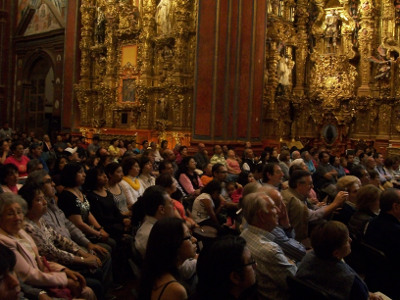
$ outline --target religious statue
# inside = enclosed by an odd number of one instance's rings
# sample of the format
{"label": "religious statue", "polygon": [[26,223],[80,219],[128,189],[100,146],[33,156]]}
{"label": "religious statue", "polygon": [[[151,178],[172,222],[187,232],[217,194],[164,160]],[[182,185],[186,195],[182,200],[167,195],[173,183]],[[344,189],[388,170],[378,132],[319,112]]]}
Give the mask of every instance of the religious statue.
{"label": "religious statue", "polygon": [[330,52],[335,52],[337,44],[340,34],[340,18],[336,10],[332,10],[331,14],[327,14],[325,21],[326,21],[325,38],[325,39],[327,43],[327,50]]}
{"label": "religious statue", "polygon": [[168,120],[168,118],[169,106],[165,98],[159,98],[157,102],[158,105],[157,110],[157,118],[163,120]]}
{"label": "religious statue", "polygon": [[97,14],[95,30],[95,34],[96,40],[98,44],[103,44],[105,39],[105,17],[103,11],[99,8],[101,7],[97,7]]}
{"label": "religious statue", "polygon": [[158,34],[162,34],[164,35],[170,33],[171,29],[171,4],[170,0],[160,0],[159,4],[157,6],[156,16],[157,32]]}
{"label": "religious statue", "polygon": [[279,83],[277,90],[278,94],[285,94],[286,90],[288,90],[292,84],[292,79],[291,77],[293,68],[295,63],[287,56],[281,56],[281,57],[278,63],[277,73],[278,77],[278,85]]}

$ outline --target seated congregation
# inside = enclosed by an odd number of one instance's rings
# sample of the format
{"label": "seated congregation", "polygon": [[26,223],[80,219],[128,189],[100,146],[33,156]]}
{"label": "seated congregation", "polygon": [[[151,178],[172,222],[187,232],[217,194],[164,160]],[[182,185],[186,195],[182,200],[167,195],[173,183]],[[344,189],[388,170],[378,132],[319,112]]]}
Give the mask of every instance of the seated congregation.
{"label": "seated congregation", "polygon": [[160,300],[191,299],[383,299],[379,291],[392,299],[400,299],[399,282],[400,258],[400,184],[399,157],[385,157],[371,149],[361,149],[341,155],[322,149],[284,149],[266,148],[257,158],[250,143],[246,143],[241,158],[228,146],[214,145],[212,155],[208,155],[205,145],[200,142],[197,152],[191,157],[185,145],[169,149],[167,140],[159,146],[154,142],[143,141],[141,150],[132,142],[113,139],[108,147],[102,147],[98,136],[88,146],[83,138],[59,135],[54,143],[46,136],[41,139],[16,136],[2,140],[0,154],[0,299],[11,299],[115,299],[119,298]]}

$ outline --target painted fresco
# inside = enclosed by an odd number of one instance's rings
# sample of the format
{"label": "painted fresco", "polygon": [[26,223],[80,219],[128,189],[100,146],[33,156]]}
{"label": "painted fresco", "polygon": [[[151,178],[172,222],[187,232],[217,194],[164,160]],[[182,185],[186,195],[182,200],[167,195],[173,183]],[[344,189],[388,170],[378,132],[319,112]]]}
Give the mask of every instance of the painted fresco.
{"label": "painted fresco", "polygon": [[42,4],[36,11],[31,21],[26,30],[24,35],[26,36],[45,32],[61,28],[54,15],[50,9],[47,4]]}

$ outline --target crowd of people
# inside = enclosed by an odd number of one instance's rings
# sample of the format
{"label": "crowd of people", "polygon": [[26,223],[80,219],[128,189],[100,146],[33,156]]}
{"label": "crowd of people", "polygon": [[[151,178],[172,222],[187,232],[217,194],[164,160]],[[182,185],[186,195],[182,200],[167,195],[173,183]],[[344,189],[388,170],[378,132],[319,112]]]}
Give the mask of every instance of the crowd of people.
{"label": "crowd of people", "polygon": [[[374,292],[381,291],[393,299],[400,299],[397,274],[400,266],[400,227],[399,156],[384,157],[372,148],[358,149],[341,155],[325,149],[279,149],[266,147],[257,158],[249,142],[241,149],[215,145],[210,156],[204,144],[199,143],[197,152],[191,155],[187,146],[177,146],[170,150],[167,142],[142,141],[138,148],[136,143],[114,139],[107,145],[96,135],[88,145],[85,138],[59,134],[53,142],[46,134],[40,140],[33,135],[20,135],[0,130],[1,139],[0,160],[0,271],[0,294],[10,299],[50,299],[54,298],[115,299],[114,293],[132,279],[139,279],[139,286],[135,292],[137,299],[289,299],[295,292],[288,282],[289,276],[310,283],[337,299],[383,299]],[[371,285],[357,263],[365,253],[351,253],[351,240],[359,245],[363,243],[384,253],[387,264],[381,268]],[[235,151],[244,152],[240,158]]]}

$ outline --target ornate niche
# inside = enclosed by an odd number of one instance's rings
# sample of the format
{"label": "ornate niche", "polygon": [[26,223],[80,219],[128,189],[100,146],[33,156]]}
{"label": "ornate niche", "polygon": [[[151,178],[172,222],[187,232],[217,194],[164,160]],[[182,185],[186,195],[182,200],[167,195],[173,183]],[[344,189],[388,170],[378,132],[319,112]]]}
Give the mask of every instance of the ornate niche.
{"label": "ornate niche", "polygon": [[81,63],[81,79],[75,88],[81,115],[81,126],[99,128],[106,130],[115,129],[134,130],[138,129],[157,132],[172,131],[189,131],[191,125],[194,57],[196,36],[195,27],[197,1],[185,0],[83,0],[81,7],[82,18]]}
{"label": "ornate niche", "polygon": [[348,12],[348,5],[343,1],[330,0],[325,6],[318,0],[314,2],[317,9],[317,15],[311,27],[312,38],[311,53],[310,57],[311,67],[309,82],[310,88],[310,97],[313,99],[321,99],[323,108],[336,108],[340,106],[340,99],[352,97],[356,95],[356,87],[358,73],[356,67],[350,62],[355,56],[352,46],[352,32],[354,28],[354,21]]}

